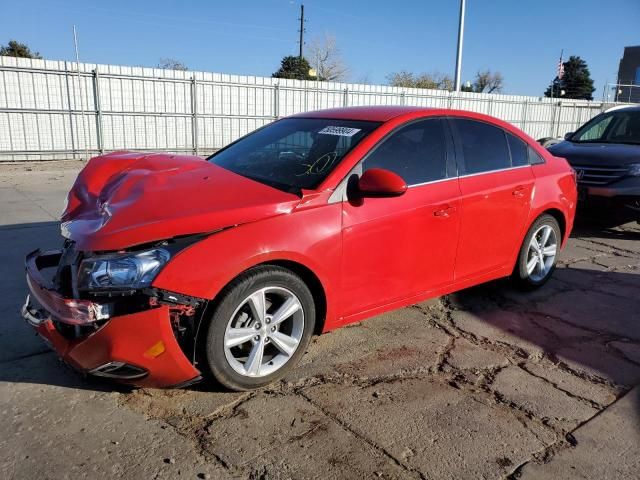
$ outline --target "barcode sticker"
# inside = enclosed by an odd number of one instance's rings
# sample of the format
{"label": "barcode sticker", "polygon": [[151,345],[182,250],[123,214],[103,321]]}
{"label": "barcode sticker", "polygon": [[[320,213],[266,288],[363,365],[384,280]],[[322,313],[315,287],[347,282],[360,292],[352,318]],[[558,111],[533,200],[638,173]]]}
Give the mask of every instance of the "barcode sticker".
{"label": "barcode sticker", "polygon": [[328,126],[317,132],[320,134],[335,135],[340,136],[351,137],[360,131],[360,129],[348,127],[332,126]]}

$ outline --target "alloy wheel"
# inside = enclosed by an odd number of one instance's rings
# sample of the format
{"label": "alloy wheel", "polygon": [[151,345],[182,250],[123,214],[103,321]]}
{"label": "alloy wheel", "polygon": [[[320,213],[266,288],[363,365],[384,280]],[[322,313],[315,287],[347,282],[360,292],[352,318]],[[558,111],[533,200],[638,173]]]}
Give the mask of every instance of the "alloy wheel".
{"label": "alloy wheel", "polygon": [[558,248],[557,236],[554,229],[549,225],[543,225],[532,235],[528,250],[526,268],[528,276],[534,281],[538,282],[542,280],[547,276],[554,266]]}
{"label": "alloy wheel", "polygon": [[263,377],[273,373],[285,365],[297,350],[304,333],[304,310],[298,297],[288,289],[274,286],[259,289],[245,298],[236,309],[229,320],[224,335],[224,351],[226,359],[235,372],[248,377]]}

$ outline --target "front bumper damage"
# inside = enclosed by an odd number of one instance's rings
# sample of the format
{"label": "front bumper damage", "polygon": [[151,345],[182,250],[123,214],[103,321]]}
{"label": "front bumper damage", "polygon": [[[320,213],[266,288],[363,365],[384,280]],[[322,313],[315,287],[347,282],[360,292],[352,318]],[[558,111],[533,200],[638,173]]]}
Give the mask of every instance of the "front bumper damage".
{"label": "front bumper damage", "polygon": [[[62,257],[62,251],[41,252],[37,249],[26,257],[26,276],[30,292],[22,310],[23,317],[58,354],[64,361],[83,373],[111,378],[121,382],[146,387],[171,387],[182,386],[198,381],[201,377],[199,372],[184,353],[176,337],[175,330],[176,308],[184,310],[191,308],[183,305],[174,306],[160,301],[155,297],[149,297],[149,305],[141,310],[119,315],[110,316],[110,308],[113,303],[101,303],[96,300],[68,298],[60,293],[42,273],[44,269],[57,267]],[[126,301],[110,297],[109,302]]]}

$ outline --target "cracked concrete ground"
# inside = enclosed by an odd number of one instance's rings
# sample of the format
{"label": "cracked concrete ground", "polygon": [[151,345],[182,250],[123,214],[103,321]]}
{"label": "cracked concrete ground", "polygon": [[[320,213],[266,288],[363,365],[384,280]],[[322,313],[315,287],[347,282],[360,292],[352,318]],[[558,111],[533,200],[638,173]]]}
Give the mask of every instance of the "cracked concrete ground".
{"label": "cracked concrete ground", "polygon": [[605,230],[587,226],[575,229],[552,280],[538,292],[520,293],[503,280],[386,314],[314,339],[300,366],[283,381],[256,393],[232,393],[203,385],[186,390],[126,390],[107,383],[84,380],[58,361],[19,319],[19,309],[26,291],[22,270],[23,254],[37,247],[57,247],[59,242],[56,218],[79,166],[78,162],[0,167],[0,309],[3,324],[0,333],[0,418],[4,432],[0,439],[0,478],[364,478],[637,478],[640,467],[640,389],[633,387],[640,382],[640,228],[636,223]]}

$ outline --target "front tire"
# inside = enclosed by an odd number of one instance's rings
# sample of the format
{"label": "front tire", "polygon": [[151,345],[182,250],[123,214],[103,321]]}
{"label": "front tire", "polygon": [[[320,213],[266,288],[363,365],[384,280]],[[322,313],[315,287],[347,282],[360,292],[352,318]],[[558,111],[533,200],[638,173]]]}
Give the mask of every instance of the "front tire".
{"label": "front tire", "polygon": [[521,247],[516,265],[512,276],[516,284],[522,289],[531,290],[538,288],[548,281],[556,267],[561,240],[561,231],[557,220],[549,214],[543,214],[535,221],[529,229]]}
{"label": "front tire", "polygon": [[229,389],[241,391],[259,388],[280,379],[296,365],[306,350],[315,327],[315,307],[312,294],[302,279],[289,270],[273,266],[260,266],[245,272],[224,289],[209,320],[205,348],[206,362],[210,372],[217,381]]}

